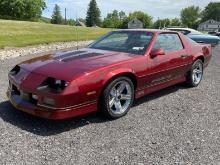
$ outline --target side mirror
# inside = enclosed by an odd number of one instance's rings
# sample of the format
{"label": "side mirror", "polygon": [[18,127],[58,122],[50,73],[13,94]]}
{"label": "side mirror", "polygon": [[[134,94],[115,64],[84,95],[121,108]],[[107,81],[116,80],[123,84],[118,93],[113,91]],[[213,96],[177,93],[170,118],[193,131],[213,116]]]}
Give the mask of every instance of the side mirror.
{"label": "side mirror", "polygon": [[153,58],[157,56],[160,56],[165,55],[165,51],[163,49],[157,48],[155,49],[153,49],[150,54],[151,57]]}

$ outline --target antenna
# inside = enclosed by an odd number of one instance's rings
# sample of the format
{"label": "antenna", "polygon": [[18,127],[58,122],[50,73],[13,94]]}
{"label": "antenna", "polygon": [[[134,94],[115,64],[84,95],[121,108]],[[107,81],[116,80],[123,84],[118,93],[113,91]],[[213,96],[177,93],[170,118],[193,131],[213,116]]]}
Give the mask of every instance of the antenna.
{"label": "antenna", "polygon": [[77,51],[79,48],[79,44],[78,41],[79,43],[78,39],[79,41],[78,30],[78,22],[79,24],[78,19],[78,15],[76,11],[76,33],[77,47]]}
{"label": "antenna", "polygon": [[65,7],[65,26],[67,23],[67,18],[66,17],[67,9]]}

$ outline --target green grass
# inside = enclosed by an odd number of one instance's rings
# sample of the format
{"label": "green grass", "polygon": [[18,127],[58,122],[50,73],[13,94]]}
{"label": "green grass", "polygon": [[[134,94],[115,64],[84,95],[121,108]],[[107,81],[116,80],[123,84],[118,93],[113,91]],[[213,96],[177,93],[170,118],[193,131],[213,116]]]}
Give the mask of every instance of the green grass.
{"label": "green grass", "polygon": [[[53,42],[57,42],[76,41],[77,39],[76,31],[76,27],[63,25],[55,25],[43,23],[34,22],[18,21],[4,20],[0,20],[0,48],[9,47],[21,47],[30,45],[41,44],[45,44]],[[78,27],[78,38],[80,41],[87,40],[93,40],[110,31],[110,29],[98,28],[97,28]]]}

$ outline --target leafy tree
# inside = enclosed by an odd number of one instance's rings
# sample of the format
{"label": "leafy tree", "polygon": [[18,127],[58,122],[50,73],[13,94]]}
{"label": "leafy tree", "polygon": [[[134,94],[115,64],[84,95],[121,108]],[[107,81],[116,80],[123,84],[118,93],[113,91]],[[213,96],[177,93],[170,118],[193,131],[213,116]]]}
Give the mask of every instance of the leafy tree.
{"label": "leafy tree", "polygon": [[67,22],[67,24],[72,26],[76,25],[76,21],[73,19],[68,19]]}
{"label": "leafy tree", "polygon": [[107,15],[106,19],[105,17],[103,23],[103,27],[108,28],[121,28],[123,21],[123,20],[126,16],[126,15],[123,11],[119,12],[116,10],[115,10],[111,13],[107,14]]}
{"label": "leafy tree", "polygon": [[213,19],[217,21],[220,21],[220,2],[210,2],[206,7],[202,14],[202,20],[205,21],[210,20],[208,19]]}
{"label": "leafy tree", "polygon": [[101,21],[100,17],[101,13],[100,10],[97,5],[96,0],[91,0],[89,4],[89,5],[86,18],[86,25],[90,27],[93,26],[100,25]]}
{"label": "leafy tree", "polygon": [[28,20],[35,20],[41,17],[42,13],[42,12],[46,7],[46,5],[45,0],[0,0],[0,17],[5,19],[9,19]]}
{"label": "leafy tree", "polygon": [[154,22],[153,27],[157,29],[165,28],[166,27],[170,26],[171,22],[170,19],[166,18],[167,19],[158,19],[158,20]]}
{"label": "leafy tree", "polygon": [[176,18],[172,19],[170,21],[170,26],[181,26],[182,23],[181,23],[180,19]]}
{"label": "leafy tree", "polygon": [[181,20],[183,24],[191,28],[197,28],[200,20],[200,14],[201,16],[200,8],[197,6],[192,6],[182,9],[181,14]]}
{"label": "leafy tree", "polygon": [[62,24],[63,20],[62,16],[61,15],[60,7],[56,4],[55,5],[52,17],[51,22],[53,24]]}
{"label": "leafy tree", "polygon": [[119,13],[119,17],[120,21],[121,21],[127,17],[124,11],[120,11]]}

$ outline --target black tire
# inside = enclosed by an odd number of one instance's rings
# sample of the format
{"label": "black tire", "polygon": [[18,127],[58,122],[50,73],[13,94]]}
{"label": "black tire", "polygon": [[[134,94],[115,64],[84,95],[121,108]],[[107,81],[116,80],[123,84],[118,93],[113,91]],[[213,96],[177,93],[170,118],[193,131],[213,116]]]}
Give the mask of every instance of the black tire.
{"label": "black tire", "polygon": [[[131,107],[133,103],[134,99],[134,87],[133,83],[129,78],[125,77],[118,77],[109,83],[104,90],[99,101],[99,108],[102,114],[106,117],[110,119],[116,119],[122,117],[127,114]],[[117,84],[121,82],[126,82],[127,86],[129,84],[131,90],[128,91],[131,91],[131,97],[129,105],[127,104],[126,109],[123,113],[117,114],[115,114],[110,106],[110,99],[113,99],[111,98],[110,97],[110,93]],[[123,90],[127,90],[127,88],[126,88]]]}
{"label": "black tire", "polygon": [[[203,64],[202,60],[199,59],[195,61],[192,66],[191,69],[187,74],[187,80],[186,82],[187,86],[192,87],[197,87],[200,83],[203,77]],[[201,66],[201,76],[199,81],[195,81],[193,77],[195,69],[199,66]]]}

